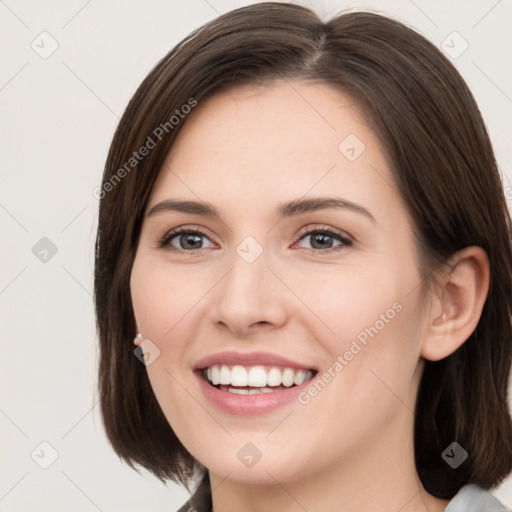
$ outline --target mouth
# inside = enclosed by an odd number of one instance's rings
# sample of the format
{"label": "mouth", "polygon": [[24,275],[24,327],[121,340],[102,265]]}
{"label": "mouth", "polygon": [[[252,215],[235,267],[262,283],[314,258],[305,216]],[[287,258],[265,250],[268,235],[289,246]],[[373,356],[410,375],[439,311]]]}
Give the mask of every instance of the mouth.
{"label": "mouth", "polygon": [[315,369],[262,365],[249,366],[220,364],[216,364],[198,370],[202,379],[212,387],[225,392],[242,395],[254,395],[281,391],[301,385],[313,379],[317,372]]}

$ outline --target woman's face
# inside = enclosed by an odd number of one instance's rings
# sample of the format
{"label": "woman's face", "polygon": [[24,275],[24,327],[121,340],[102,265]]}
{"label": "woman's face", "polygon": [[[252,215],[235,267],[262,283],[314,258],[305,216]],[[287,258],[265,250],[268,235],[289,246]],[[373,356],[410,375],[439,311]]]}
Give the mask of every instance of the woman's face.
{"label": "woman's face", "polygon": [[[240,481],[266,483],[293,481],[340,463],[352,468],[356,461],[412,449],[413,408],[421,370],[420,351],[424,328],[420,312],[420,278],[410,218],[396,188],[382,147],[350,98],[331,86],[301,82],[280,82],[269,87],[235,87],[200,103],[183,127],[152,190],[131,277],[131,291],[137,325],[151,356],[147,369],[153,390],[171,427],[188,451],[213,472]],[[191,202],[206,203],[219,215],[205,214],[206,209],[190,208]],[[174,209],[171,201],[188,201],[188,208]],[[226,384],[214,387],[206,381],[208,375]],[[194,231],[188,234],[170,233],[177,228]]]}

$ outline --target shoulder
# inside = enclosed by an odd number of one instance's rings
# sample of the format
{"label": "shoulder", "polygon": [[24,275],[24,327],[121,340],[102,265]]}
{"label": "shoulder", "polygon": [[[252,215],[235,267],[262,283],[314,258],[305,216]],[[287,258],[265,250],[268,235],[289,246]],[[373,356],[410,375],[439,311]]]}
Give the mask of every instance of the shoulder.
{"label": "shoulder", "polygon": [[176,512],[211,512],[212,504],[211,491],[208,472],[206,472],[191,498]]}
{"label": "shoulder", "polygon": [[461,488],[457,494],[452,498],[444,512],[512,512],[511,509],[502,504],[492,493],[475,484],[467,484]]}

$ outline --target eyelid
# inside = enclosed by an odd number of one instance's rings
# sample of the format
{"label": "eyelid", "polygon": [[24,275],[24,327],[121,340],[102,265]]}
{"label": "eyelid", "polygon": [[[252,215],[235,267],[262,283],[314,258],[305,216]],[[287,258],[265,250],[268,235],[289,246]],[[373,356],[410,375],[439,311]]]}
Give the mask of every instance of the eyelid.
{"label": "eyelid", "polygon": [[[316,227],[311,226],[307,226],[300,230],[296,237],[296,241],[293,242],[292,247],[308,236],[317,233],[327,233],[327,235],[338,240],[341,244],[324,250],[312,248],[302,248],[317,253],[328,253],[337,251],[344,247],[352,246],[355,241],[354,237],[345,232],[329,226],[323,225],[321,227],[317,225]],[[182,234],[195,234],[198,236],[206,238],[216,245],[218,245],[212,238],[203,231],[209,231],[202,226],[196,225],[180,225],[166,232],[163,236],[159,238],[157,248],[163,249],[173,247],[170,250],[183,253],[197,253],[207,248],[202,248],[191,250],[178,249],[170,245],[170,240]]]}
{"label": "eyelid", "polygon": [[324,231],[332,233],[332,234],[351,242],[355,242],[355,238],[350,235],[346,232],[330,226],[326,225],[318,225],[314,227],[310,226],[307,226],[299,231],[298,236],[300,240],[304,235],[308,235],[317,232],[324,232]]}
{"label": "eyelid", "polygon": [[[193,225],[186,224],[171,229],[165,232],[164,235],[158,238],[157,248],[164,249],[169,247],[171,239],[181,234],[196,234],[203,237],[207,238],[213,243],[217,245],[215,241],[211,239],[212,238],[203,231],[208,231],[207,229],[201,226],[197,225]],[[173,247],[172,249],[179,252],[188,252],[190,253],[200,251],[205,248],[198,249],[194,251],[187,251],[179,249]]]}
{"label": "eyelid", "polygon": [[354,246],[355,238],[343,231],[324,225],[321,227],[314,227],[308,226],[299,232],[297,241],[292,244],[294,246],[304,239],[316,233],[327,233],[327,235],[339,241],[339,245],[323,250],[312,248],[302,248],[317,254],[328,254],[340,251],[345,248]]}

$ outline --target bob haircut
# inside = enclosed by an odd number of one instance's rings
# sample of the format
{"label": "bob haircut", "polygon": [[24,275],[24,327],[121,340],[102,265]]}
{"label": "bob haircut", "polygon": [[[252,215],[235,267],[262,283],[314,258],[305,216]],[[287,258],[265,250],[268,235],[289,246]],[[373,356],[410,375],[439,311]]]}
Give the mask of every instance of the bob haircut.
{"label": "bob haircut", "polygon": [[[490,260],[489,291],[478,326],[466,342],[450,356],[437,362],[425,361],[417,399],[414,431],[416,468],[426,491],[439,498],[451,498],[465,483],[475,483],[490,490],[512,470],[512,424],[507,402],[512,353],[511,309],[512,285],[511,222],[489,136],[473,95],[453,65],[432,43],[400,22],[370,12],[348,12],[325,22],[307,8],[295,5],[267,2],[232,10],[194,31],[156,64],[132,97],[116,129],[106,161],[101,189],[96,245],[94,299],[100,348],[99,389],[102,416],[108,439],[116,453],[135,470],[140,465],[164,482],[168,479],[186,486],[206,468],[189,454],[171,429],[154,395],[144,366],[133,354],[134,318],[130,292],[130,276],[149,195],[167,154],[193,106],[221,89],[246,84],[266,86],[281,80],[301,80],[331,84],[353,99],[385,148],[397,189],[407,206],[414,225],[422,292],[434,292],[454,253],[472,244],[484,248]],[[443,450],[455,440],[469,453],[466,461],[454,470],[441,458]]]}

